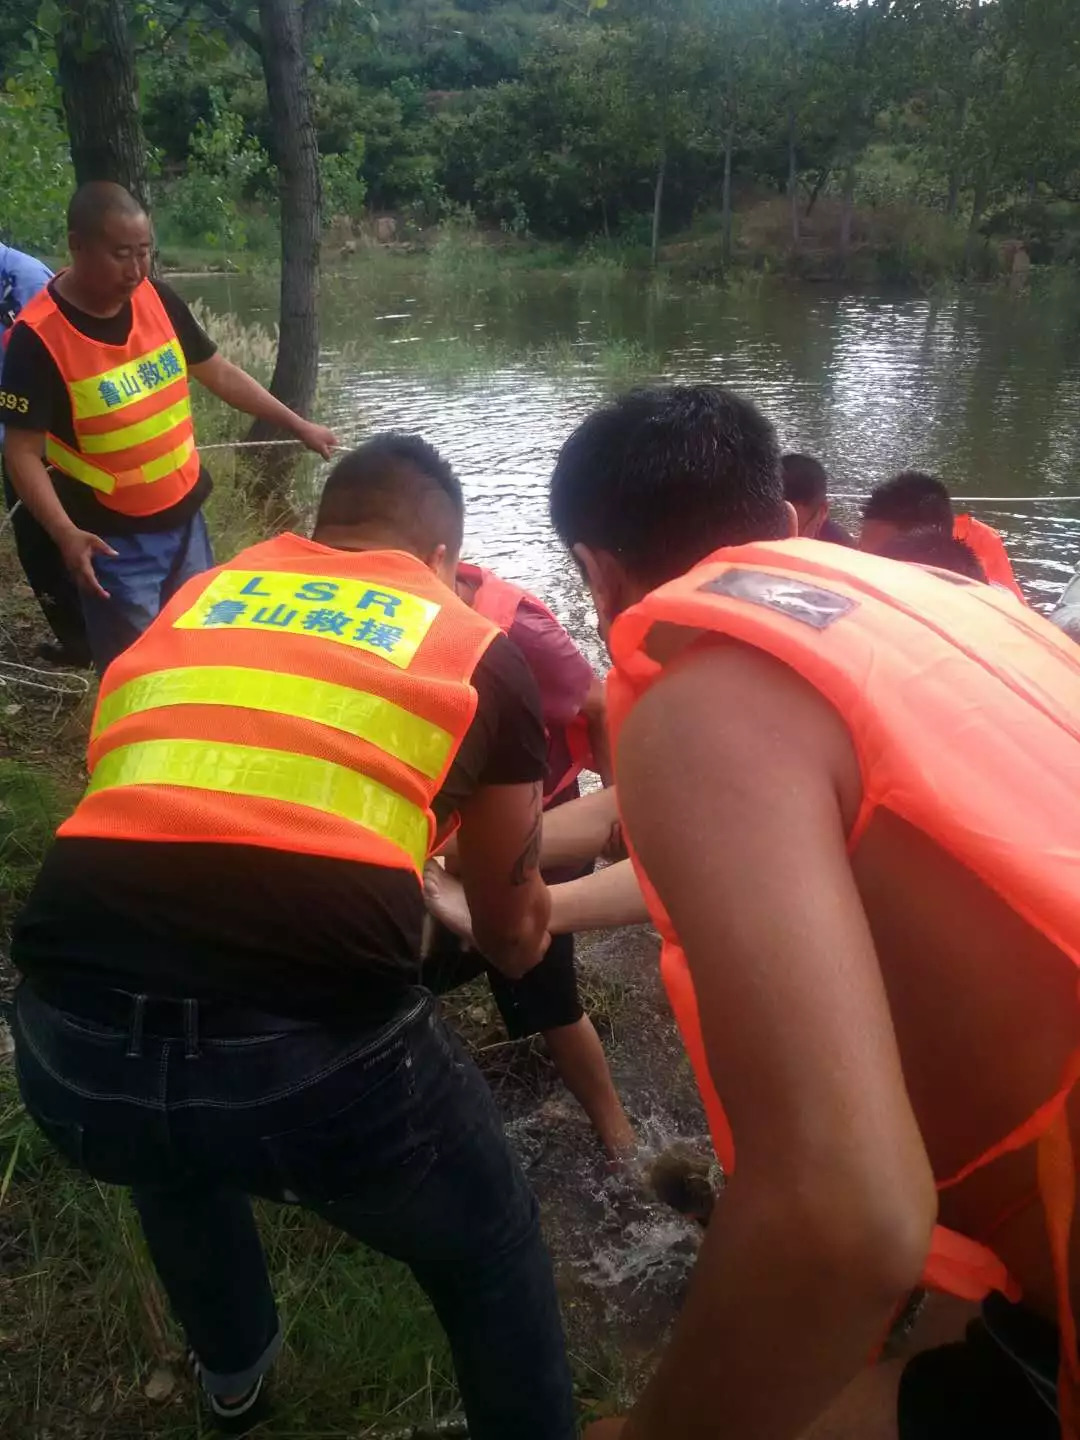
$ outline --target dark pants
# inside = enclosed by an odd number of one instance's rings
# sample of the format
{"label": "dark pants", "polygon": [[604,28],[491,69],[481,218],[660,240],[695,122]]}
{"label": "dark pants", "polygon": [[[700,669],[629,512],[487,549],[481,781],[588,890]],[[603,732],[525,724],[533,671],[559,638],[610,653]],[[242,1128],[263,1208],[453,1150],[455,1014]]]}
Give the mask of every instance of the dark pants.
{"label": "dark pants", "polygon": [[143,1000],[102,989],[100,1006],[50,990],[48,1004],[25,982],[17,992],[14,1029],[18,1078],[27,1110],[61,1153],[100,1181],[130,1186],[155,1266],[214,1394],[238,1393],[269,1366],[281,1342],[277,1314],[247,1194],[302,1204],[376,1249],[408,1263],[449,1335],[472,1440],[568,1440],[575,1432],[571,1386],[551,1265],[540,1235],[536,1202],[506,1141],[487,1085],[435,1013],[427,991],[413,990],[395,1017],[369,1029],[354,1025],[342,1031],[190,1001]]}
{"label": "dark pants", "polygon": [[[81,667],[91,665],[91,653],[78,589],[52,539],[24,505],[20,505],[10,519],[19,561],[46,620],[63,650],[68,663]],[[5,469],[3,475],[3,491],[8,511],[13,510],[18,499]]]}

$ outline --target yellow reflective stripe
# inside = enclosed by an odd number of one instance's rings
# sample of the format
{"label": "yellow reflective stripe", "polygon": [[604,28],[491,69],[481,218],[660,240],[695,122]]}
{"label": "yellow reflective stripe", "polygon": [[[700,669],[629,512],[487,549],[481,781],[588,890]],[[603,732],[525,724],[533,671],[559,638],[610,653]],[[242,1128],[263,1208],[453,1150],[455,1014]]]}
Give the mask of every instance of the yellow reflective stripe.
{"label": "yellow reflective stripe", "polygon": [[72,478],[104,492],[110,493],[116,488],[116,476],[83,460],[74,452],[67,447],[56,442],[51,435],[46,435],[46,459]]}
{"label": "yellow reflective stripe", "polygon": [[75,421],[118,411],[174,384],[186,376],[187,367],[180,342],[174,337],[168,341],[91,377],[67,382]]}
{"label": "yellow reflective stripe", "polygon": [[70,477],[104,492],[112,492],[117,485],[126,486],[153,482],[180,469],[195,451],[194,439],[189,436],[180,446],[160,457],[136,469],[114,473],[102,469],[83,459],[68,447],[55,442],[49,435],[46,441],[46,458]]}
{"label": "yellow reflective stripe", "polygon": [[129,448],[155,439],[184,422],[191,414],[189,399],[186,397],[176,403],[137,423],[98,434],[79,435],[79,446],[83,454],[105,454]]}
{"label": "yellow reflective stripe", "polygon": [[101,699],[94,721],[95,736],[122,718],[145,711],[175,705],[226,705],[313,721],[364,740],[432,779],[441,774],[454,741],[448,731],[381,697],[331,682],[253,668],[226,666],[192,666],[149,673],[127,682]]}
{"label": "yellow reflective stripe", "polygon": [[193,439],[189,436],[180,446],[162,456],[135,469],[119,472],[117,476],[117,484],[122,487],[151,483],[179,470],[194,452],[195,448]]}
{"label": "yellow reflective stripe", "polygon": [[86,796],[117,787],[164,785],[286,802],[332,815],[369,830],[406,852],[419,872],[427,853],[429,828],[425,812],[394,791],[346,767],[305,755],[246,746],[184,739],[164,739],[121,746],[103,755],[94,768]]}

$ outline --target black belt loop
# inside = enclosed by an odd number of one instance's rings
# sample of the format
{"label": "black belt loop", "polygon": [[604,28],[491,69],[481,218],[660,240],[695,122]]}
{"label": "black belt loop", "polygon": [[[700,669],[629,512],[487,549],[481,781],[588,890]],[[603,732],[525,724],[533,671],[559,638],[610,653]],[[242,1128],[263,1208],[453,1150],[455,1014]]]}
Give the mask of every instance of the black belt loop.
{"label": "black belt loop", "polygon": [[144,994],[138,994],[133,997],[134,1001],[131,1018],[131,1026],[126,1054],[128,1058],[141,1058],[143,1045],[143,1034],[145,1010],[148,996]]}
{"label": "black belt loop", "polygon": [[198,1034],[198,1001],[193,998],[184,998],[183,1003],[183,1014],[185,1049],[185,1059],[199,1058]]}

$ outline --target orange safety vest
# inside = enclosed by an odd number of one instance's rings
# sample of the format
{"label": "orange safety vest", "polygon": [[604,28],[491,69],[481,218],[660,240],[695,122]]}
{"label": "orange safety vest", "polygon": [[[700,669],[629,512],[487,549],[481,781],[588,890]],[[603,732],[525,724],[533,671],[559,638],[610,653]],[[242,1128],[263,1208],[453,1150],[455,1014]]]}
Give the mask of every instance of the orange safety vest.
{"label": "orange safety vest", "polygon": [[1017,582],[1006,550],[1000,535],[991,527],[969,515],[964,514],[954,517],[953,538],[968,545],[981,563],[989,582],[1009,590],[1021,600],[1025,598]]}
{"label": "orange safety vest", "polygon": [[[1077,823],[1070,797],[1080,792],[1080,653],[1072,640],[1010,596],[951,574],[803,539],[722,549],[622,614],[612,628],[608,701],[613,740],[633,704],[663,673],[647,652],[649,631],[658,622],[718,633],[760,648],[790,666],[827,698],[848,725],[862,769],[863,807],[848,845],[854,849],[878,806],[890,810],[962,862],[1080,967],[1080,891],[1076,881]],[[1065,1106],[1080,1071],[1080,1033],[1055,1094],[1018,1129],[937,1186],[948,1189],[1007,1152],[1038,1143],[1040,1189],[1047,1215],[1058,1286],[1062,1343],[1064,1433],[1073,1437],[1080,1370],[1069,1292],[1068,1240],[1074,1205],[1075,1174]],[[729,1171],[736,1161],[733,1137],[709,1071],[691,973],[673,925],[636,859],[645,898],[663,941],[661,974],[695,1071],[719,1158]],[[973,1240],[937,1227],[923,1283],[975,1301],[996,1288],[1015,1299],[1020,1292],[995,1254]]]}
{"label": "orange safety vest", "polygon": [[[524,606],[560,625],[556,616],[537,598],[522,588],[497,576],[491,571],[467,562],[459,562],[458,572],[473,589],[473,610],[496,624],[508,636],[520,606]],[[582,769],[596,769],[587,720],[581,712],[563,726],[570,758],[569,767],[560,776],[550,776],[545,789],[545,806],[549,804],[576,779]]]}
{"label": "orange safety vest", "polygon": [[46,286],[21,310],[16,323],[31,327],[49,351],[68,390],[74,427],[75,449],[50,432],[46,437],[46,460],[66,475],[93,488],[102,506],[132,518],[155,514],[174,505],[195,486],[200,472],[200,460],[195,448],[185,356],[169,317],[152,283],[145,279],[131,296],[132,325],[124,345],[109,345],[83,335],[64,315]]}
{"label": "orange safety vest", "polygon": [[473,718],[478,698],[470,678],[497,630],[458,599],[417,558],[399,551],[344,552],[287,534],[244,551],[228,564],[196,577],[183,586],[145,633],[109,667],[102,682],[88,746],[89,785],[84,798],[58,834],[149,841],[185,841],[252,845],[421,871],[436,830],[431,806]]}

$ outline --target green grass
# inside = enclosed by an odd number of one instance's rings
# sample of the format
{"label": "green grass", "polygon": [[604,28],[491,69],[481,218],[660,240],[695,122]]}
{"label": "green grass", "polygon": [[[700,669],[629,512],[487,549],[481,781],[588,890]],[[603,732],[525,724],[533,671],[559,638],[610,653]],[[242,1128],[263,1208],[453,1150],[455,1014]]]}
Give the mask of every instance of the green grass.
{"label": "green grass", "polygon": [[[0,1333],[0,1433],[14,1440],[51,1433],[66,1436],[158,1436],[187,1440],[203,1434],[194,1389],[184,1369],[182,1338],[170,1320],[126,1192],[85,1179],[62,1162],[22,1111],[10,1065],[0,1067],[0,1291],[4,1296]],[[371,1252],[304,1212],[261,1204],[257,1211],[287,1344],[275,1370],[275,1420],[260,1432],[268,1437],[356,1438],[389,1423],[411,1426],[459,1412],[447,1344],[433,1312],[404,1267]],[[166,1399],[147,1398],[146,1385],[155,1371],[166,1371],[174,1386]]]}
{"label": "green grass", "polygon": [[[29,891],[56,826],[68,811],[74,792],[72,787],[43,768],[0,755],[0,955],[7,940],[10,923]],[[10,741],[17,716],[4,716],[5,724],[0,733],[0,744]]]}

